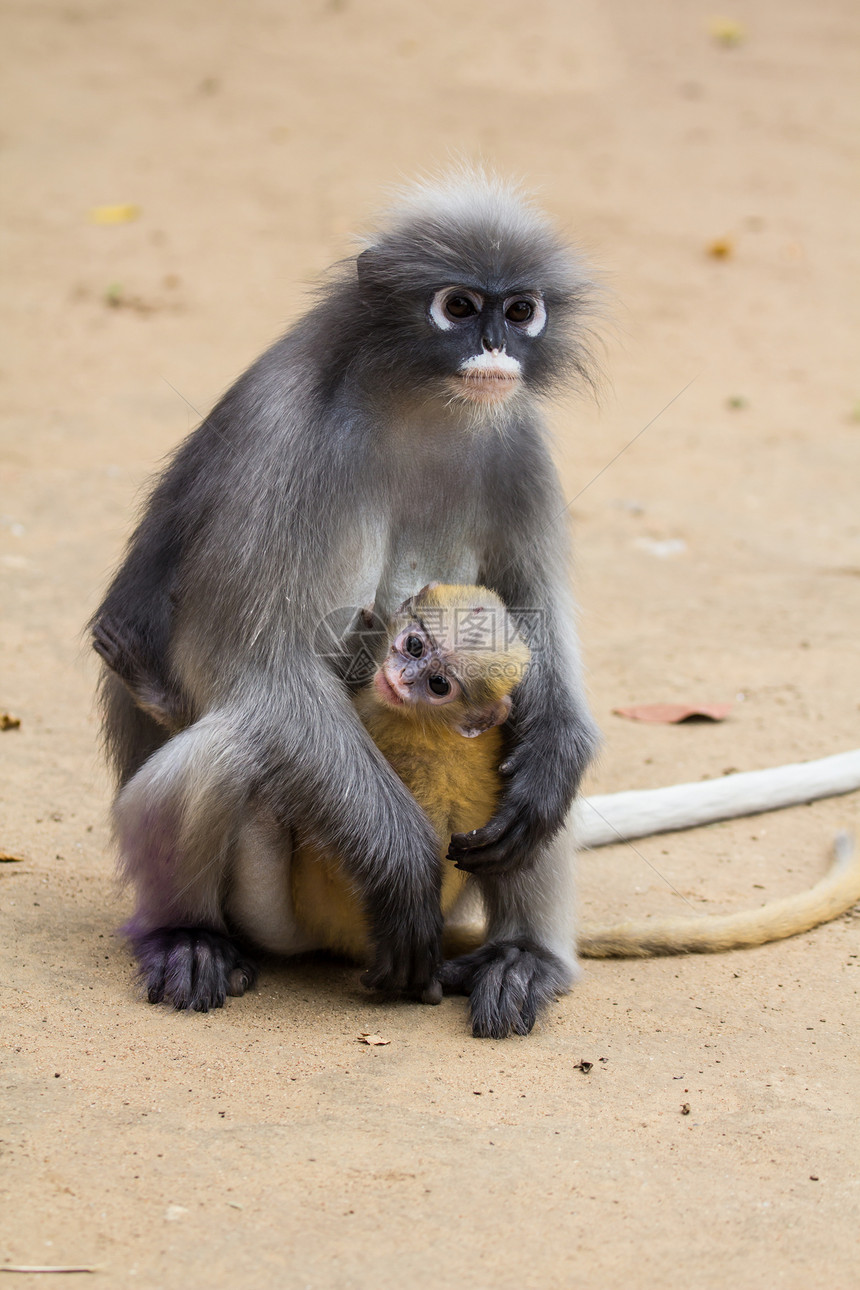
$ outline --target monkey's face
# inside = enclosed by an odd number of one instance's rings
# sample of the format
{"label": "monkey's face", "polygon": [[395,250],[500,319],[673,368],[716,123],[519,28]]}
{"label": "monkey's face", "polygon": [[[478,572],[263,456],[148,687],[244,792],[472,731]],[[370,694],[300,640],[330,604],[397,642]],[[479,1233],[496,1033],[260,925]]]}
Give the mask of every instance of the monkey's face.
{"label": "monkey's face", "polygon": [[434,291],[428,310],[428,321],[438,334],[438,344],[450,363],[445,385],[455,397],[471,403],[494,405],[506,402],[521,386],[536,342],[546,328],[548,310],[539,291],[527,290],[492,293],[465,287],[451,286]]}
{"label": "monkey's face", "polygon": [[394,708],[429,709],[445,707],[458,699],[461,693],[461,686],[452,671],[445,651],[439,648],[420,623],[412,623],[398,634],[374,680],[375,691],[386,705]]}
{"label": "monkey's face", "polygon": [[402,391],[490,412],[504,404],[516,405],[520,392],[546,394],[559,382],[586,369],[577,318],[586,291],[564,249],[537,225],[513,233],[491,221],[487,226],[473,218],[463,226],[436,221],[414,223],[388,234],[357,258],[357,284],[361,305],[359,320],[372,388]]}
{"label": "monkey's face", "polygon": [[420,620],[411,623],[396,635],[385,660],[374,678],[373,689],[376,697],[384,706],[405,716],[426,720],[437,720],[468,739],[506,721],[512,706],[509,694],[470,702],[461,679],[455,673],[457,655],[450,646],[436,642]]}

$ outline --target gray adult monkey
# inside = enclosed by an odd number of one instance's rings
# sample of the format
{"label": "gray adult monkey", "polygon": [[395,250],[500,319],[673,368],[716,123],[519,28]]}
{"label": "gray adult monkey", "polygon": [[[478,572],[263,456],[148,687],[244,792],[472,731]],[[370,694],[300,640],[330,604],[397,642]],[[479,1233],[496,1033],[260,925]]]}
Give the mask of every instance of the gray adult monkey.
{"label": "gray adult monkey", "polygon": [[452,839],[450,858],[476,877],[488,918],[488,941],[480,956],[444,970],[470,994],[474,1033],[496,1037],[529,1029],[540,1007],[568,987],[574,974],[571,856],[560,834],[597,738],[582,694],[568,575],[565,508],[538,404],[563,382],[590,380],[584,322],[593,287],[582,268],[548,223],[517,191],[493,179],[462,175],[409,189],[366,251],[340,268],[307,314],[244,374],[177,453],[156,486],[93,625],[98,649],[119,639],[126,658],[183,712],[182,729],[171,735],[110,669],[102,682],[105,739],[120,785],[113,813],[124,873],[135,888],[136,908],[127,928],[150,999],[205,1011],[247,988],[256,972],[234,938],[286,954],[307,948],[290,909],[288,867],[296,835],[340,856],[365,906],[376,949],[366,984],[436,1002],[441,994],[440,862],[433,829],[360,725],[348,697],[349,656],[323,658],[315,645],[318,628],[344,606],[374,605],[382,621],[415,589],[431,581],[489,586],[510,606],[532,648],[532,663],[514,699],[502,805],[486,829]]}

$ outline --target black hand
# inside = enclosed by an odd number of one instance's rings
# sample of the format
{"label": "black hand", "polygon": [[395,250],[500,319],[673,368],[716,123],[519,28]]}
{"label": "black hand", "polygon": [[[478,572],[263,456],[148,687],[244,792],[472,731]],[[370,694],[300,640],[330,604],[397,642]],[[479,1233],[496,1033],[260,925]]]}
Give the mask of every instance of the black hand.
{"label": "black hand", "polygon": [[437,900],[435,904],[416,912],[411,919],[401,910],[383,922],[377,930],[373,963],[362,977],[362,983],[369,988],[388,994],[406,994],[421,998],[423,1002],[436,1003],[440,1001],[441,989],[438,984],[440,966],[442,961],[441,944],[442,919]]}
{"label": "black hand", "polygon": [[557,830],[547,830],[546,824],[526,802],[518,804],[507,798],[488,825],[469,833],[452,835],[447,855],[459,870],[476,874],[495,875],[528,868],[533,861],[537,846]]}
{"label": "black hand", "polygon": [[523,742],[517,746],[499,769],[507,785],[502,801],[493,819],[481,829],[452,837],[447,856],[461,870],[477,874],[495,875],[529,868],[534,861],[537,848],[557,833],[563,825],[592,748],[592,735],[588,727],[560,727],[556,739],[538,746]]}

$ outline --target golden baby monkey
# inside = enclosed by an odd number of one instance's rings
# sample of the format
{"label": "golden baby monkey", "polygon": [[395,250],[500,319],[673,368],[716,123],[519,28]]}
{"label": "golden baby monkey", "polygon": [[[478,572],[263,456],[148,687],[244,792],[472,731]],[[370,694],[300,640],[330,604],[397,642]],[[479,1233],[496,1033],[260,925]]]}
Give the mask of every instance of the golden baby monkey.
{"label": "golden baby monkey", "polygon": [[[503,753],[502,725],[511,711],[511,692],[524,674],[530,652],[498,595],[483,587],[430,584],[403,605],[392,626],[388,651],[370,683],[355,696],[356,709],[368,733],[424,811],[437,834],[441,868],[441,900],[443,916],[449,914],[463,890],[468,875],[445,858],[452,836],[484,827],[494,815],[503,788],[499,768]],[[337,859],[306,845],[293,854],[292,887],[296,919],[322,946],[364,961],[369,952],[368,926],[360,903]]]}

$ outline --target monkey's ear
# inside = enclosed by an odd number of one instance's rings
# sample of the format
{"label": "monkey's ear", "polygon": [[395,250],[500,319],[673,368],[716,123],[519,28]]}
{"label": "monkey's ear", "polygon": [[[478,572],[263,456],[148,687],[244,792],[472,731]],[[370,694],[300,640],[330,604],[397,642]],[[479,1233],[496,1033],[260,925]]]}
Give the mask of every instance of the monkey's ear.
{"label": "monkey's ear", "polygon": [[371,246],[359,254],[356,260],[356,265],[359,288],[362,295],[367,295],[373,292],[376,285],[376,277],[377,257],[376,248]]}
{"label": "monkey's ear", "polygon": [[414,612],[416,605],[420,604],[424,598],[426,594],[443,584],[437,580],[426,584],[417,592],[411,595],[401,604],[396,612],[398,615],[405,614],[410,614]]}
{"label": "monkey's ear", "polygon": [[496,726],[503,724],[510,714],[512,703],[510,696],[505,695],[495,703],[482,710],[468,713],[463,722],[457,725],[457,729],[465,738],[473,738]]}

